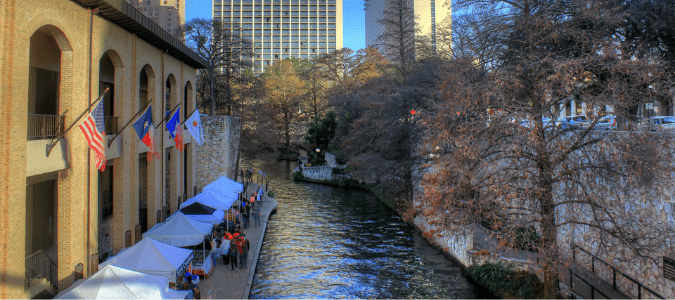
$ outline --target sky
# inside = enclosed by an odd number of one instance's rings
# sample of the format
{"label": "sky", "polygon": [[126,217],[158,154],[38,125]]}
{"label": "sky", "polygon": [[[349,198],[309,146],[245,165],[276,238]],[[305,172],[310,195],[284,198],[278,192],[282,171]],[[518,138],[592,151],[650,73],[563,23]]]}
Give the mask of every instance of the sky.
{"label": "sky", "polygon": [[[355,51],[360,49],[365,48],[365,21],[364,0],[343,0],[343,47],[350,48]],[[212,0],[186,0],[185,12],[186,16],[186,22],[194,18],[211,18],[212,14]]]}

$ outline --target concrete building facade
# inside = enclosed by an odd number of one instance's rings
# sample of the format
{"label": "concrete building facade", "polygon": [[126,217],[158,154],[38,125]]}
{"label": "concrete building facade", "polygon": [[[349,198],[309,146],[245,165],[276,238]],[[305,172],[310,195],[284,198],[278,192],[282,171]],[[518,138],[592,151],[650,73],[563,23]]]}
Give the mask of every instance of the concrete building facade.
{"label": "concrete building facade", "polygon": [[250,41],[252,45],[253,55],[250,59],[254,73],[263,73],[266,67],[272,65],[274,61],[293,57],[301,59],[310,59],[343,47],[343,32],[342,0],[213,0],[213,19],[221,21],[226,28],[230,28],[234,36],[239,36]]}
{"label": "concrete building facade", "polygon": [[[106,87],[110,90],[105,96],[106,140],[110,141],[135,114],[151,100],[154,123],[159,124],[165,112],[179,104],[182,122],[196,106],[194,88],[197,68],[203,68],[205,62],[185,46],[123,0],[0,0],[0,38],[4,41],[0,46],[0,118],[2,125],[0,132],[0,253],[0,298],[31,298],[46,290],[53,292],[69,287],[78,277],[88,276],[96,271],[99,261],[140,240],[142,232],[176,210],[180,201],[193,195],[195,183],[195,150],[188,133],[185,138],[186,150],[179,152],[163,127],[156,128],[155,138],[162,154],[160,159],[148,159],[147,150],[130,125],[106,149],[107,164],[104,172],[99,171],[84,136],[77,126],[83,119],[77,120]],[[45,147],[54,140],[57,144],[48,155]],[[75,126],[58,140],[71,123]]]}
{"label": "concrete building facade", "polygon": [[180,40],[184,42],[184,35],[180,27],[185,24],[185,7],[184,2],[187,0],[129,0],[128,2],[138,9],[142,13],[169,33]]}
{"label": "concrete building facade", "polygon": [[[415,17],[415,34],[428,38],[434,50],[440,52],[450,53],[451,45],[447,37],[441,36],[443,34],[448,35],[451,22],[451,2],[444,0],[403,0]],[[382,53],[386,55],[380,36],[385,33],[385,27],[380,21],[386,18],[385,12],[390,8],[393,2],[398,0],[365,0],[365,27],[366,47],[372,47],[378,49]]]}

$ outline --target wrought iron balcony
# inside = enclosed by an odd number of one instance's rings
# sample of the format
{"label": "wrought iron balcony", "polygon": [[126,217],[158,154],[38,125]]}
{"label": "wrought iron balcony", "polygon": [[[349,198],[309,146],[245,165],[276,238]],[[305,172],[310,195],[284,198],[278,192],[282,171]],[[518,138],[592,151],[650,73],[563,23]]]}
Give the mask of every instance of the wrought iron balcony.
{"label": "wrought iron balcony", "polygon": [[63,132],[65,127],[65,115],[55,115],[33,114],[29,114],[27,120],[27,140],[53,139]]}

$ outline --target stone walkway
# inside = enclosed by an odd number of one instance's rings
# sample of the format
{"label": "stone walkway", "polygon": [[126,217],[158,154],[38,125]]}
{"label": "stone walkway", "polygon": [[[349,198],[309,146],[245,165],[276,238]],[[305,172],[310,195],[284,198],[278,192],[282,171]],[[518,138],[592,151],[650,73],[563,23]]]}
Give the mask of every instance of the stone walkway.
{"label": "stone walkway", "polygon": [[[261,211],[262,215],[261,220],[261,226],[255,227],[252,218],[249,222],[249,228],[243,231],[250,242],[250,248],[247,263],[247,268],[232,272],[230,264],[224,265],[222,259],[218,257],[214,268],[209,278],[201,280],[198,284],[200,288],[201,298],[226,299],[248,299],[253,278],[269,218],[271,214],[277,207],[277,201],[269,197],[265,194],[263,197]],[[247,191],[249,196],[261,185],[250,183]]]}

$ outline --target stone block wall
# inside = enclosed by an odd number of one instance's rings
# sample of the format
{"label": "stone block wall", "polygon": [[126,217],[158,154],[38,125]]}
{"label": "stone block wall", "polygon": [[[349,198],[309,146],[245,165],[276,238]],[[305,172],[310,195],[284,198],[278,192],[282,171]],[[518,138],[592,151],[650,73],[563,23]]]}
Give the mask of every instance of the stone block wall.
{"label": "stone block wall", "polygon": [[[572,260],[572,250],[568,245],[575,244],[592,253],[619,270],[657,292],[664,298],[675,299],[675,281],[665,278],[663,268],[663,256],[675,259],[675,240],[666,237],[661,244],[650,249],[655,253],[649,258],[641,258],[607,234],[603,235],[590,226],[569,224],[558,228],[558,241],[562,258]],[[659,229],[669,228],[671,232],[675,232],[675,174],[671,174],[670,179],[650,188],[635,188],[624,178],[619,178],[614,182],[604,183],[606,190],[601,191],[606,197],[603,202],[607,203],[606,208],[619,217],[623,225],[649,228],[648,233],[656,235]],[[433,242],[443,248],[445,252],[454,257],[466,267],[486,261],[503,260],[499,255],[475,256],[481,254],[472,249],[475,237],[472,231],[456,230],[440,231],[436,228],[428,225],[429,219],[423,216],[417,216],[414,220],[415,225]],[[580,221],[591,220],[594,213],[589,207],[560,205],[556,210],[556,218],[558,223],[575,220]],[[625,277],[617,274],[617,289],[632,298],[638,298],[638,285]],[[611,284],[613,280],[613,270],[596,260],[595,265],[595,274]],[[576,261],[591,271],[591,257],[577,250]],[[564,189],[555,191],[555,198],[559,203],[568,199]],[[424,191],[419,184],[420,174],[415,192],[415,203],[419,203]],[[640,294],[641,298],[658,298],[642,288]],[[523,260],[521,266],[529,265],[536,268],[529,260]],[[518,261],[511,260],[511,262],[518,264]],[[609,249],[604,252],[600,249]],[[433,167],[428,171],[434,171]]]}
{"label": "stone block wall", "polygon": [[204,136],[204,142],[201,146],[197,146],[197,152],[196,185],[200,191],[206,185],[223,176],[233,179],[236,173],[237,162],[240,145],[241,130],[242,124],[241,118],[229,116],[212,116],[202,115],[201,118]]}
{"label": "stone block wall", "polygon": [[324,166],[320,166],[316,167],[303,167],[302,169],[302,173],[304,177],[316,180],[331,180],[332,178],[332,167]]}

